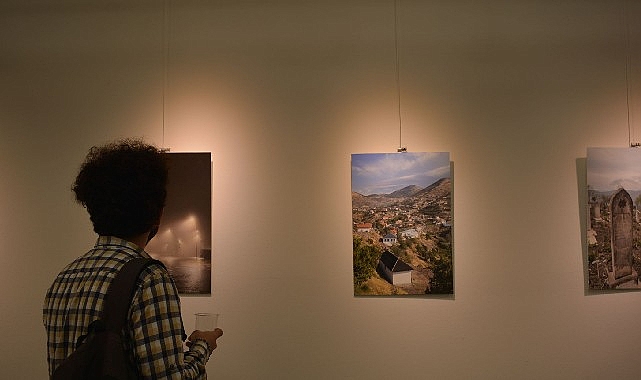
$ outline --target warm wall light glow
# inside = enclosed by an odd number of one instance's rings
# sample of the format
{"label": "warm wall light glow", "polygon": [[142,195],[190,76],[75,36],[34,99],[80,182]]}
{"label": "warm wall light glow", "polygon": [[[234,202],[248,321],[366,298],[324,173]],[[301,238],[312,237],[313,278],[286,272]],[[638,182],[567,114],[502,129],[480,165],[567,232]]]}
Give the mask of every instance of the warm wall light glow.
{"label": "warm wall light glow", "polygon": [[218,73],[212,73],[209,67],[200,69],[175,67],[169,67],[170,75],[178,85],[167,89],[167,103],[165,109],[165,145],[175,151],[209,151],[216,152],[216,145],[224,148],[228,146],[235,146],[238,142],[246,140],[246,136],[239,136],[238,133],[244,133],[246,125],[251,125],[252,112],[256,107],[251,102],[251,96],[243,92],[243,84],[238,82],[232,73],[225,75]]}

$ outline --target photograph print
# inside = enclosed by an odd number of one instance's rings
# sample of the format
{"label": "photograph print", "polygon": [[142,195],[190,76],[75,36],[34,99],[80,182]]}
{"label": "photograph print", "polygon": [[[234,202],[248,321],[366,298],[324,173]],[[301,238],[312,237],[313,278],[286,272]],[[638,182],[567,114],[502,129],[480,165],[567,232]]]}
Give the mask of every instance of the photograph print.
{"label": "photograph print", "polygon": [[588,285],[590,290],[619,290],[639,288],[639,274],[641,270],[641,253],[639,204],[641,200],[641,148],[588,148],[586,161],[587,203],[586,240],[587,249]]}
{"label": "photograph print", "polygon": [[211,153],[167,153],[169,171],[166,203],[157,235],[147,245],[146,250],[152,257],[163,262],[172,276],[180,294],[202,295],[211,294],[211,259],[212,249],[211,226],[212,172]]}
{"label": "photograph print", "polygon": [[452,188],[450,158],[448,152],[422,153],[394,153],[352,154],[351,161],[352,194],[353,274],[354,296],[401,296],[435,294],[453,294],[452,209]]}

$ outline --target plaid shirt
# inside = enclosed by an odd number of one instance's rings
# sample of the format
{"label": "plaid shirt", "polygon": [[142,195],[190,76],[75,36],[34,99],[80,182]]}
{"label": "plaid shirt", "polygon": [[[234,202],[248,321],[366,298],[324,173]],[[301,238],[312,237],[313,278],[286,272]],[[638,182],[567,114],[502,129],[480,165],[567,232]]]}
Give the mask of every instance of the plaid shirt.
{"label": "plaid shirt", "polygon": [[[138,281],[139,286],[135,291],[130,308],[128,326],[125,330],[125,348],[130,354],[130,359],[136,364],[141,379],[206,379],[205,365],[210,355],[205,341],[196,340],[188,351],[184,351],[182,341],[186,338],[182,322],[178,292],[167,270],[159,265],[153,264],[143,270]],[[72,353],[79,336],[87,333],[88,325],[93,321],[100,318],[107,290],[119,269],[129,260],[138,257],[149,257],[147,253],[130,242],[114,237],[100,236],[94,248],[68,265],[57,277],[47,292],[43,309],[43,320],[47,335],[49,375]]]}

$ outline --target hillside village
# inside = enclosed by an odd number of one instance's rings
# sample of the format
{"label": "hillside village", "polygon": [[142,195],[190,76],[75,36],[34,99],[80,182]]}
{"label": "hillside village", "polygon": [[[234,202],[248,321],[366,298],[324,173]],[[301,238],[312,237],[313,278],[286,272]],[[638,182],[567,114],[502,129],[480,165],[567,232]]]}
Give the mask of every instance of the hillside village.
{"label": "hillside village", "polygon": [[371,276],[361,283],[355,284],[355,293],[361,295],[417,294],[441,293],[453,294],[452,241],[451,179],[444,178],[427,187],[409,186],[389,194],[376,194],[367,196],[357,193],[352,194],[353,233],[355,242],[376,250],[377,256],[371,260]]}

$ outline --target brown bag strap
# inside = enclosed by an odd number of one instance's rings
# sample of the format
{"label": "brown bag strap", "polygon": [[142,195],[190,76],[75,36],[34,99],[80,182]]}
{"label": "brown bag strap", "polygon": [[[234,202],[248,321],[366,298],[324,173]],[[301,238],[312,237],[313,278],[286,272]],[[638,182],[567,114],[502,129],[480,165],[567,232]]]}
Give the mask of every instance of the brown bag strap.
{"label": "brown bag strap", "polygon": [[134,292],[137,280],[142,270],[149,265],[156,263],[164,266],[160,261],[149,258],[135,258],[125,263],[117,274],[109,288],[107,293],[103,310],[103,318],[106,329],[118,332],[122,330],[127,320],[129,309]]}

